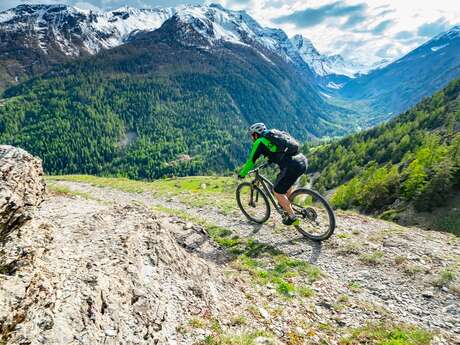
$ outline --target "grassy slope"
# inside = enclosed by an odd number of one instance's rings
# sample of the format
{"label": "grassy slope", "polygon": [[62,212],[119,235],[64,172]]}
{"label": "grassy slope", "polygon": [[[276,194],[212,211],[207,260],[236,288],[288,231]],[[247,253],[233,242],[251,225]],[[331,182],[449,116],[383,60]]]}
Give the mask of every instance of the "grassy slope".
{"label": "grassy slope", "polygon": [[150,192],[160,197],[173,198],[187,205],[195,207],[204,207],[211,204],[225,214],[230,213],[234,208],[234,193],[237,182],[233,177],[205,176],[168,178],[157,180],[150,182],[141,181],[124,178],[100,177],[89,175],[66,175],[64,176],[50,176],[46,178],[50,181],[62,181],[83,182],[102,187],[108,187],[128,192],[139,193],[146,192]]}

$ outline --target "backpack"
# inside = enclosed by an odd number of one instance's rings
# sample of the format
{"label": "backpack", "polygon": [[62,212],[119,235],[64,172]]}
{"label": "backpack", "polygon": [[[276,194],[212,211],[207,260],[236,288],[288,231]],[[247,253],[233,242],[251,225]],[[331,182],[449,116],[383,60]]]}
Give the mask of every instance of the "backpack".
{"label": "backpack", "polygon": [[300,144],[297,140],[292,137],[289,133],[275,129],[271,129],[263,132],[262,136],[266,138],[278,147],[279,152],[283,153],[289,156],[296,155],[299,151]]}

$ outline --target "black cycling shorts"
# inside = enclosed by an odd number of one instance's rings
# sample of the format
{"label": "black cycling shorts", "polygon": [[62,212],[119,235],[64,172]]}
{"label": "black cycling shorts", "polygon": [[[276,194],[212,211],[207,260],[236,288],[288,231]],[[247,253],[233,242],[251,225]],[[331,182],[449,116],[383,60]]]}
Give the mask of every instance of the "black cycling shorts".
{"label": "black cycling shorts", "polygon": [[289,189],[295,184],[299,177],[305,173],[307,168],[307,162],[306,158],[302,154],[298,154],[298,155],[284,159],[283,160],[282,164],[280,164],[281,171],[278,175],[274,184],[274,191],[279,194],[286,194]]}

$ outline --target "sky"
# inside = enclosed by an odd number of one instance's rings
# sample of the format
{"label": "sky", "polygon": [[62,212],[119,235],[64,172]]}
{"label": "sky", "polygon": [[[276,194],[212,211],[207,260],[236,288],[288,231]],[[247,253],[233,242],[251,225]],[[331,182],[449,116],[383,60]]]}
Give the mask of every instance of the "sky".
{"label": "sky", "polygon": [[345,58],[367,63],[372,63],[384,59],[393,60],[405,54],[436,35],[460,23],[460,6],[458,0],[372,0],[368,1],[356,0],[190,0],[186,1],[180,0],[0,0],[0,11],[24,3],[64,3],[87,9],[113,9],[126,5],[140,8],[176,6],[182,4],[198,4],[219,3],[229,9],[246,11],[264,26],[282,28],[289,36],[300,34],[310,39],[318,50],[324,54],[342,54]]}

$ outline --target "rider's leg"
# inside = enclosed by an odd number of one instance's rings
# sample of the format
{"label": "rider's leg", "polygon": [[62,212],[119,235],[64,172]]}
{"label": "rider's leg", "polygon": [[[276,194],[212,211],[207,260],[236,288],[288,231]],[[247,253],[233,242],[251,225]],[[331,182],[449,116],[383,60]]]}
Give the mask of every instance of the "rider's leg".
{"label": "rider's leg", "polygon": [[294,190],[294,186],[291,186],[286,193],[287,194],[285,194],[288,199],[290,198],[290,196]]}
{"label": "rider's leg", "polygon": [[292,187],[291,187],[286,194],[281,194],[274,192],[274,194],[282,208],[290,215],[293,215],[294,213],[290,202],[287,196],[288,195],[290,194]]}
{"label": "rider's leg", "polygon": [[289,216],[287,217],[283,217],[283,224],[288,225],[297,224],[299,223],[288,197],[293,193],[293,187],[297,180],[306,170],[306,160],[303,155],[298,155],[293,157],[292,157],[290,161],[286,161],[286,165],[280,172],[274,185],[274,194],[279,203]]}

